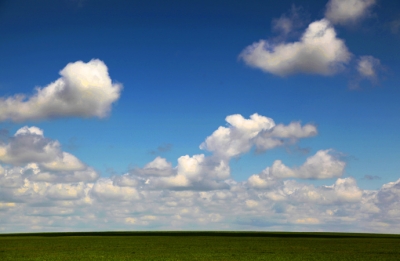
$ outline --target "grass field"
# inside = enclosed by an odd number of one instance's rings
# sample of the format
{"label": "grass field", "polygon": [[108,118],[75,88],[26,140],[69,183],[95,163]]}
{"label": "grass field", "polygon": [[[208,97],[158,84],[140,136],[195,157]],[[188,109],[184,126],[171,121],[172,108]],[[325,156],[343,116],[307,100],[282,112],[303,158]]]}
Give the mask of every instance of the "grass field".
{"label": "grass field", "polygon": [[295,233],[273,232],[92,232],[88,233],[51,233],[29,234],[0,234],[0,260],[350,260],[400,260],[400,235],[365,234],[323,233]]}

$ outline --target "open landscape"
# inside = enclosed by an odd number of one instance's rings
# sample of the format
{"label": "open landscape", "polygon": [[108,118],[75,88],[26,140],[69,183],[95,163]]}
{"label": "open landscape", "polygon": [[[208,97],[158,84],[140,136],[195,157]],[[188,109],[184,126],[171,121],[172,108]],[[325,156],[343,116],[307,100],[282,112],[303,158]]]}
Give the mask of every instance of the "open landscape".
{"label": "open landscape", "polygon": [[35,0],[0,0],[0,261],[15,260],[184,260],[315,261],[400,260],[400,14],[400,0],[281,0],[277,1],[255,0]]}
{"label": "open landscape", "polygon": [[375,234],[337,233],[301,233],[279,232],[71,232],[63,233],[0,234],[0,260],[7,260],[353,260],[398,260],[400,253],[399,245],[400,241],[400,235]]}

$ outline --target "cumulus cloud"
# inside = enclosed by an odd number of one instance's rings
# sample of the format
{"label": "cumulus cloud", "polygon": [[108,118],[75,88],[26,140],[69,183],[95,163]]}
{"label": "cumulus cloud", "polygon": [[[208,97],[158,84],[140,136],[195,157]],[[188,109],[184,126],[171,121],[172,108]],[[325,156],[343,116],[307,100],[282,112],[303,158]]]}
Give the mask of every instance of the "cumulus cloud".
{"label": "cumulus cloud", "polygon": [[308,179],[322,179],[338,177],[342,176],[346,163],[342,161],[333,155],[332,154],[332,150],[320,150],[314,155],[308,158],[304,164],[300,167],[290,168],[283,164],[282,161],[278,160],[275,161],[270,169],[269,168],[270,175],[279,178],[291,178],[289,177]]}
{"label": "cumulus cloud", "polygon": [[363,194],[361,189],[358,187],[356,182],[354,178],[343,178],[345,179],[338,178],[334,185],[328,186],[315,187],[311,185],[302,185],[299,187],[295,187],[298,185],[293,180],[291,185],[288,181],[288,189],[291,193],[291,197],[297,201],[312,202],[320,204],[348,203],[357,202],[361,200]]}
{"label": "cumulus cloud", "polygon": [[97,59],[93,59],[87,63],[80,61],[70,63],[63,69],[60,72],[61,77],[52,83],[42,88],[36,88],[34,95],[30,96],[19,94],[9,97],[0,99],[0,121],[10,120],[15,122],[19,122],[29,120],[39,120],[64,117],[97,117],[102,118],[107,116],[111,110],[112,104],[119,99],[123,85],[112,83],[107,66],[101,61]]}
{"label": "cumulus cloud", "polygon": [[351,54],[348,50],[343,40],[336,37],[336,32],[327,19],[323,19],[310,24],[301,38],[299,42],[273,44],[265,40],[261,40],[246,48],[239,56],[248,65],[279,76],[285,76],[298,73],[329,75],[335,74],[344,68],[351,58]]}
{"label": "cumulus cloud", "polygon": [[308,158],[304,164],[299,167],[290,168],[283,164],[281,160],[275,160],[272,166],[264,169],[261,173],[250,176],[247,183],[251,188],[264,189],[283,184],[281,180],[289,178],[312,179],[325,179],[339,177],[343,176],[344,169],[346,164],[332,154],[333,150],[320,150],[314,155]]}
{"label": "cumulus cloud", "polygon": [[246,120],[242,115],[237,114],[228,116],[225,118],[229,125],[228,127],[220,127],[201,144],[200,148],[213,152],[217,156],[224,159],[229,159],[247,152],[254,146],[256,146],[258,151],[265,151],[284,144],[286,139],[289,139],[293,142],[300,138],[304,138],[313,136],[317,134],[317,130],[315,126],[309,124],[302,126],[297,122],[293,122],[288,125],[284,125],[282,124],[276,125],[273,119],[255,113],[249,117],[251,118]]}
{"label": "cumulus cloud", "polygon": [[342,25],[356,22],[367,15],[370,9],[376,2],[375,0],[330,0],[327,4],[327,8],[325,13],[325,17],[335,24],[342,24]]}
{"label": "cumulus cloud", "polygon": [[137,200],[141,197],[138,192],[135,188],[129,187],[123,187],[117,186],[113,184],[112,180],[103,178],[98,180],[94,185],[91,191],[91,195],[97,199],[101,201],[128,201]]}
{"label": "cumulus cloud", "polygon": [[68,182],[93,181],[97,179],[98,175],[96,171],[86,165],[72,154],[62,151],[61,146],[59,142],[45,137],[43,130],[34,126],[31,127],[25,126],[18,130],[13,136],[8,139],[9,142],[0,144],[0,162],[13,165],[5,170],[7,177],[5,180],[7,184],[23,180],[23,178],[28,178],[35,181],[58,182]]}
{"label": "cumulus cloud", "polygon": [[85,186],[83,183],[78,183],[76,184],[56,184],[49,187],[47,191],[47,195],[50,199],[59,200],[73,200],[78,199],[84,196],[84,192]]}
{"label": "cumulus cloud", "polygon": [[227,184],[223,182],[218,182],[227,179],[230,175],[230,168],[228,162],[214,157],[207,157],[203,154],[193,155],[193,156],[186,155],[178,158],[178,164],[175,169],[176,173],[174,176],[158,178],[149,178],[145,183],[151,187],[159,188],[180,189],[206,190],[228,188]]}
{"label": "cumulus cloud", "polygon": [[152,161],[148,163],[142,168],[138,168],[131,170],[132,175],[133,174],[147,176],[170,176],[174,174],[175,172],[173,168],[171,163],[166,161],[166,159],[158,156]]}
{"label": "cumulus cloud", "polygon": [[32,162],[48,162],[55,159],[61,152],[60,146],[59,142],[48,139],[43,136],[43,131],[36,127],[29,127],[25,126],[17,131],[14,136],[9,139],[9,144],[0,144],[0,161],[9,164],[17,165],[21,165]]}

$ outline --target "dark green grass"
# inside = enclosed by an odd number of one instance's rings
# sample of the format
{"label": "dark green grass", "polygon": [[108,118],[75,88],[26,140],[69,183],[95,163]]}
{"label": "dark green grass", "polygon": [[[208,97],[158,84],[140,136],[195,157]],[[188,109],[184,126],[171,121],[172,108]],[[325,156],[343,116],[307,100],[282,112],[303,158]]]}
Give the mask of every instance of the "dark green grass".
{"label": "dark green grass", "polygon": [[68,233],[13,234],[0,234],[0,260],[350,260],[400,260],[400,235],[365,234],[323,233],[244,232],[101,232],[79,233]]}

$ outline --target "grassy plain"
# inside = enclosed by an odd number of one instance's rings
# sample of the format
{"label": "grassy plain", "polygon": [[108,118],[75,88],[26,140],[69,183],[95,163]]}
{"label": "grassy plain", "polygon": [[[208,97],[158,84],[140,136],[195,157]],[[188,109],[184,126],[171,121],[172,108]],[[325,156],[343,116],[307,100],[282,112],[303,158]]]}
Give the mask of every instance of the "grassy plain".
{"label": "grassy plain", "polygon": [[400,260],[400,235],[365,234],[323,233],[295,233],[273,232],[98,232],[80,233],[67,233],[5,234],[0,234],[0,260],[156,260],[278,260],[347,260],[351,261],[364,260]]}

